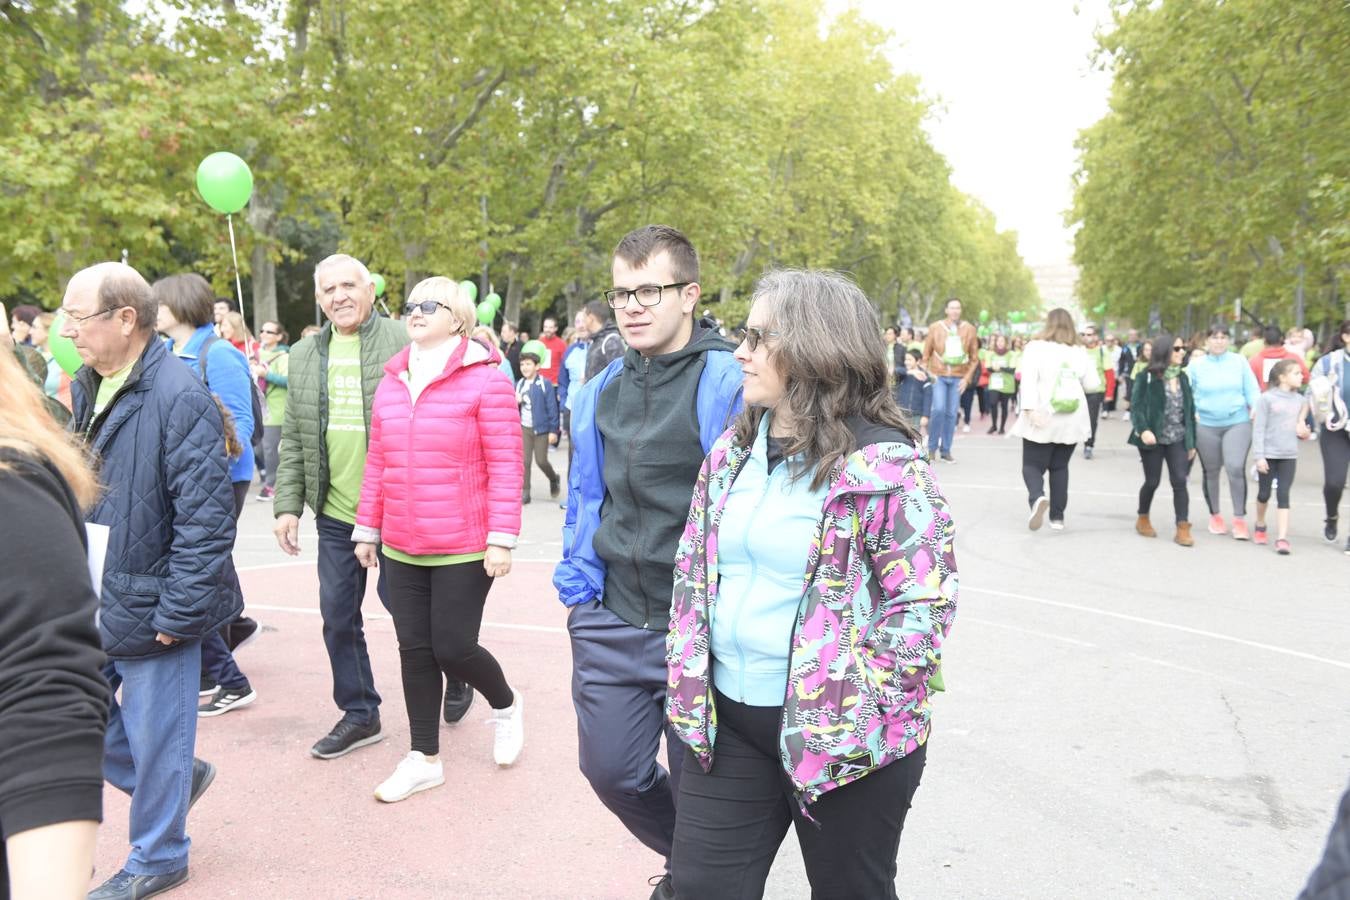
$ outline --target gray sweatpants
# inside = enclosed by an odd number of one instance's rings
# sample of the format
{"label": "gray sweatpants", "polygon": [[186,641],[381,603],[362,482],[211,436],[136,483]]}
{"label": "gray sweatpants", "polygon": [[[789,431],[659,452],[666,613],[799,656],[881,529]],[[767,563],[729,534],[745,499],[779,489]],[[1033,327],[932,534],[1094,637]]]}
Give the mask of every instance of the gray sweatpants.
{"label": "gray sweatpants", "polygon": [[1221,471],[1227,471],[1235,516],[1244,517],[1247,487],[1245,466],[1252,439],[1252,425],[1249,420],[1236,425],[1217,427],[1196,425],[1196,448],[1203,470],[1203,492],[1211,515],[1220,514],[1219,493]]}

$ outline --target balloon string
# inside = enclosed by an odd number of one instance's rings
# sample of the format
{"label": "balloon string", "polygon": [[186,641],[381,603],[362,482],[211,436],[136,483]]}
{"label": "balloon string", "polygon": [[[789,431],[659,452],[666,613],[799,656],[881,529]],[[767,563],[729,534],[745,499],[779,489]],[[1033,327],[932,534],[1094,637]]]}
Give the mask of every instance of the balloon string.
{"label": "balloon string", "polygon": [[241,285],[235,238],[232,223],[232,215],[227,215],[227,220],[229,232],[236,284],[237,296],[241,317],[246,324],[247,322]]}

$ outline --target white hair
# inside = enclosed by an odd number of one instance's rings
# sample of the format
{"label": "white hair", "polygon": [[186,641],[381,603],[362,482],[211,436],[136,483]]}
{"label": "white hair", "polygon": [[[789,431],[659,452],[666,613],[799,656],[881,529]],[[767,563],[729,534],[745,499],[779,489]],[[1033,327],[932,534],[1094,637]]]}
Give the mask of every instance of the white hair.
{"label": "white hair", "polygon": [[320,272],[332,266],[342,264],[350,264],[355,266],[362,280],[362,285],[373,285],[373,279],[367,267],[359,260],[347,254],[337,253],[326,257],[317,264],[314,271],[314,280],[316,293],[320,287],[319,282]]}

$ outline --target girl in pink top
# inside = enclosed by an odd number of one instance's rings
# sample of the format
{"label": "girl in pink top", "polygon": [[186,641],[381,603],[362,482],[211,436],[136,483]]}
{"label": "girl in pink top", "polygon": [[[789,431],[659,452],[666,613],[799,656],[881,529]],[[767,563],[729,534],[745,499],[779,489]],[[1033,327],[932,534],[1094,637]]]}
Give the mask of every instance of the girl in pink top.
{"label": "girl in pink top", "polygon": [[383,543],[390,607],[399,644],[402,678],[411,735],[411,750],[374,794],[389,803],[444,783],[438,740],[443,674],[463,681],[484,695],[493,709],[495,762],[506,767],[517,759],[523,744],[523,697],[509,686],[496,659],[478,641],[485,600],[494,578],[507,575],[520,527],[523,462],[514,389],[498,368],[501,358],[496,348],[469,338],[476,312],[467,294],[448,278],[432,277],[414,287],[403,312],[412,343],[389,360],[372,405],[368,453],[353,538],[359,560],[367,568],[378,565],[378,545]]}

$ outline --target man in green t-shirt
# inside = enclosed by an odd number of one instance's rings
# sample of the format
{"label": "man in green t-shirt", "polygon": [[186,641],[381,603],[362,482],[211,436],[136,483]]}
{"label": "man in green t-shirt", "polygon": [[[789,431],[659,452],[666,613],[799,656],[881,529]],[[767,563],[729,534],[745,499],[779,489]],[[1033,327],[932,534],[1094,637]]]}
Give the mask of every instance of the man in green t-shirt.
{"label": "man in green t-shirt", "polygon": [[[298,521],[306,505],[315,514],[318,534],[318,572],[323,633],[333,676],[333,700],[343,712],[342,720],[310,750],[313,756],[329,760],[382,739],[379,704],[364,636],[361,604],[365,594],[367,571],[355,557],[352,531],[364,473],[371,404],[386,362],[409,342],[403,324],[374,314],[374,282],[365,265],[348,255],[336,254],[321,261],[315,271],[316,298],[329,322],[318,333],[300,341],[289,351],[287,393],[274,495],[275,534],[282,550],[291,555],[299,554]],[[467,686],[455,681],[447,685],[445,714],[449,722],[462,717],[474,695]],[[377,591],[384,601],[384,570],[380,567]]]}
{"label": "man in green t-shirt", "polygon": [[1108,354],[1101,342],[1096,325],[1088,324],[1083,331],[1083,338],[1091,364],[1096,367],[1098,378],[1098,389],[1085,393],[1090,423],[1090,436],[1084,443],[1084,459],[1093,459],[1098,420],[1105,396],[1105,369],[1109,360]]}

